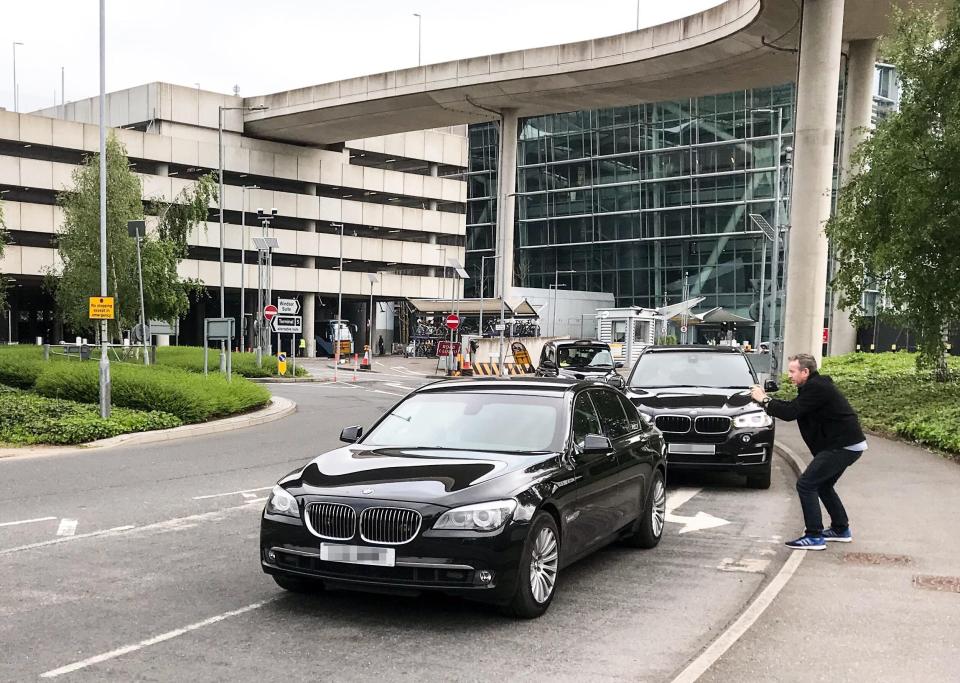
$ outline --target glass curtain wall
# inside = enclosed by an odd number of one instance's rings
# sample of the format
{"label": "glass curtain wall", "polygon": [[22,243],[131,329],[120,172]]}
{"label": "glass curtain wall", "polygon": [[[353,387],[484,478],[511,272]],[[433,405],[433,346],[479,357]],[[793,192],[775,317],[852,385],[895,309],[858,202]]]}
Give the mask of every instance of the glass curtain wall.
{"label": "glass curtain wall", "polygon": [[[690,296],[706,296],[703,307],[719,306],[756,319],[763,247],[767,248],[767,295],[772,247],[748,218],[751,213],[761,214],[773,225],[777,136],[777,108],[783,108],[783,149],[792,144],[794,87],[786,85],[669,102],[534,117],[520,121],[514,282],[517,286],[548,288],[558,270],[575,270],[558,278],[570,289],[613,292],[618,306],[659,306],[681,300],[685,272],[689,275]],[[483,124],[470,126],[470,166],[468,172],[467,265],[471,272],[472,297],[479,294],[480,257],[495,254],[497,125]],[[492,293],[492,258],[485,265],[485,295]],[[788,222],[781,203],[781,223]]]}

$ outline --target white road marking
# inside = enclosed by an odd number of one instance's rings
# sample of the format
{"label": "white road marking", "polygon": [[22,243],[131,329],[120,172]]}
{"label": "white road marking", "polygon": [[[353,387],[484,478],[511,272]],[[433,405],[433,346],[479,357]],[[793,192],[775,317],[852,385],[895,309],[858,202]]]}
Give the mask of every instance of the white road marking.
{"label": "white road marking", "polygon": [[249,492],[244,492],[241,494],[243,498],[248,500],[257,497],[255,493]]}
{"label": "white road marking", "polygon": [[51,516],[46,517],[22,520],[7,522],[0,523],[0,527],[14,526],[18,525],[54,520],[58,518]]}
{"label": "white road marking", "polygon": [[403,397],[406,394],[400,394],[393,392],[391,392],[375,389],[370,391],[372,391],[372,393],[377,393]]}
{"label": "white road marking", "polygon": [[699,493],[703,489],[697,488],[684,488],[675,489],[668,497],[666,503],[665,521],[685,525],[679,532],[681,534],[723,526],[730,522],[701,511],[697,512],[693,517],[678,515],[673,512]]}
{"label": "white road marking", "polygon": [[241,608],[223,613],[181,628],[175,629],[135,643],[42,673],[40,678],[53,678],[98,664],[150,646],[158,644],[210,625],[260,608],[278,599],[278,596],[245,606]]}
{"label": "white road marking", "polygon": [[385,385],[391,387],[398,388],[408,392],[413,390],[412,388],[401,384],[386,382]]}
{"label": "white road marking", "polygon": [[196,496],[191,499],[196,500],[200,500],[233,495],[244,495],[250,493],[250,494],[261,491],[270,490],[274,487],[270,486],[267,486],[265,487],[235,491],[223,493],[203,495],[204,496]]}
{"label": "white road marking", "polygon": [[680,487],[674,490],[668,495],[666,502],[666,512],[671,513],[698,494],[703,489],[697,488]]}
{"label": "white road marking", "polygon": [[87,538],[112,535],[125,532],[135,528],[135,525],[127,525],[78,535],[60,537],[52,540],[24,545],[0,550],[0,555],[10,554],[16,552],[55,545],[58,544]]}
{"label": "white road marking", "polygon": [[62,518],[56,533],[57,537],[65,537],[74,536],[78,524],[78,520],[74,519]]}

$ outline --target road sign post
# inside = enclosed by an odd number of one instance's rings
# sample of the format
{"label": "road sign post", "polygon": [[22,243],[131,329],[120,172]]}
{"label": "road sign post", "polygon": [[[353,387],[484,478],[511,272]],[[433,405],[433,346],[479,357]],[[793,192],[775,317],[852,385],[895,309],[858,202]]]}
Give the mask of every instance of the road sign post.
{"label": "road sign post", "polygon": [[454,336],[460,324],[460,317],[453,313],[452,312],[445,320],[446,327],[451,331],[451,338],[449,347],[448,362],[447,367],[448,375],[453,373],[454,369]]}

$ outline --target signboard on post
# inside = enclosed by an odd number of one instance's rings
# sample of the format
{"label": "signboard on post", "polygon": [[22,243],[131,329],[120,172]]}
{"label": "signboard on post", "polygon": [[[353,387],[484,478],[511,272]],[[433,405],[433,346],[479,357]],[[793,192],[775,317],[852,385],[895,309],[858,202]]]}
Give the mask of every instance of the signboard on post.
{"label": "signboard on post", "polygon": [[460,342],[451,342],[447,340],[441,340],[437,342],[436,355],[437,357],[441,357],[453,355],[459,355],[461,346]]}
{"label": "signboard on post", "polygon": [[232,341],[235,335],[235,319],[231,317],[229,318],[204,318],[204,375],[208,375],[208,356],[207,349],[210,341],[221,341],[226,342],[227,351],[226,362],[226,372],[227,382],[231,381],[232,373]]}
{"label": "signboard on post", "polygon": [[289,299],[279,298],[278,301],[277,310],[279,314],[288,315],[298,315],[300,312],[300,303],[298,299]]}
{"label": "signboard on post", "polygon": [[114,297],[89,297],[89,318],[93,320],[114,320]]}
{"label": "signboard on post", "polygon": [[449,314],[445,320],[446,327],[451,330],[456,330],[459,326],[460,322],[460,318],[455,314]]}
{"label": "signboard on post", "polygon": [[296,315],[278,315],[272,317],[271,324],[273,332],[287,334],[302,334],[302,316]]}

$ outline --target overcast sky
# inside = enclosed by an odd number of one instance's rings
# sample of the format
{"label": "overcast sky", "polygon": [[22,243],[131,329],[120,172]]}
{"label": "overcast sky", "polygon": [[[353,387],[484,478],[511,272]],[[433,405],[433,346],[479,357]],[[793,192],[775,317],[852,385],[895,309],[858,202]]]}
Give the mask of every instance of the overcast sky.
{"label": "overcast sky", "polygon": [[[108,92],[158,80],[228,93],[237,85],[241,95],[255,95],[417,65],[418,20],[414,13],[422,14],[422,60],[425,64],[499,52],[587,39],[633,30],[637,23],[637,0],[231,0],[107,0],[107,42],[106,85]],[[16,48],[16,66],[22,112],[50,106],[60,99],[61,67],[65,67],[67,101],[98,94],[98,0],[3,0],[0,15],[0,107],[13,108],[13,41],[24,43]],[[639,0],[641,26],[655,25],[720,4],[722,0]]]}

